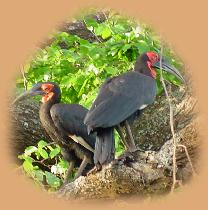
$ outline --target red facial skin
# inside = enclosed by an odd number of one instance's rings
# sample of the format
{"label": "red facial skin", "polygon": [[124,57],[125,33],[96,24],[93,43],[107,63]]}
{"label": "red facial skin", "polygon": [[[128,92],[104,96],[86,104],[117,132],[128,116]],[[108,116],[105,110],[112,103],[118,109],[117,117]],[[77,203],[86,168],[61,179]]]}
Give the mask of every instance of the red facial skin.
{"label": "red facial skin", "polygon": [[155,62],[159,61],[160,58],[159,55],[153,52],[147,52],[146,54],[148,57],[150,61],[147,61],[147,64],[151,74],[153,78],[156,78],[156,72],[154,68],[152,67]]}
{"label": "red facial skin", "polygon": [[53,84],[43,84],[41,87],[41,88],[45,93],[44,97],[43,95],[41,102],[42,100],[42,103],[46,103],[48,101],[53,97],[54,93],[53,94],[52,90],[54,86]]}

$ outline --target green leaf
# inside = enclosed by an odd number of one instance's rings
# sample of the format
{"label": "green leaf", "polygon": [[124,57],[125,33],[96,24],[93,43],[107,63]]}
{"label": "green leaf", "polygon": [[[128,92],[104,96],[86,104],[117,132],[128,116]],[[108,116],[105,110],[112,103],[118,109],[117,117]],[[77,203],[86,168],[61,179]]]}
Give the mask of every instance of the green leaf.
{"label": "green leaf", "polygon": [[83,83],[83,84],[80,89],[80,91],[79,91],[77,96],[79,97],[84,93],[84,89],[88,81],[88,79],[86,79]]}
{"label": "green leaf", "polygon": [[150,48],[148,44],[143,40],[139,40],[137,44],[136,45],[137,49],[138,48],[140,54],[144,53],[150,50]]}
{"label": "green leaf", "polygon": [[125,52],[132,47],[131,44],[125,44],[122,48],[123,52]]}
{"label": "green leaf", "polygon": [[33,166],[31,161],[27,160],[26,159],[23,163],[23,167],[26,172],[31,172],[33,170]]}
{"label": "green leaf", "polygon": [[111,36],[111,31],[109,27],[105,24],[101,24],[96,28],[95,27],[94,31],[97,36],[101,36],[104,40],[105,39]]}
{"label": "green leaf", "polygon": [[93,27],[94,28],[98,26],[98,24],[95,19],[91,18],[86,18],[85,21],[86,26],[89,27]]}
{"label": "green leaf", "polygon": [[89,47],[85,45],[81,45],[80,48],[80,52],[86,55],[87,55],[90,50],[90,48]]}
{"label": "green leaf", "polygon": [[51,151],[55,149],[50,145],[47,145],[47,148]]}
{"label": "green leaf", "polygon": [[42,148],[46,146],[47,146],[48,143],[43,140],[42,140],[38,142],[38,148]]}
{"label": "green leaf", "polygon": [[118,71],[117,68],[110,67],[106,67],[105,69],[107,73],[111,75],[115,75],[117,72]]}
{"label": "green leaf", "polygon": [[67,58],[67,61],[71,63],[73,63],[77,60],[73,57],[71,56]]}
{"label": "green leaf", "polygon": [[106,27],[102,32],[102,35],[101,35],[103,39],[106,39],[111,36],[111,32],[109,28]]}
{"label": "green leaf", "polygon": [[61,82],[61,84],[66,86],[69,87],[70,87],[72,82],[73,82],[74,78],[74,75],[70,73],[71,74],[66,75],[68,76],[63,76]]}
{"label": "green leaf", "polygon": [[60,153],[60,148],[58,147],[54,149],[50,152],[50,154],[49,155],[51,159],[52,159]]}
{"label": "green leaf", "polygon": [[84,39],[80,39],[79,41],[80,45],[88,45],[90,48],[91,45],[89,41]]}
{"label": "green leaf", "polygon": [[18,155],[18,158],[22,160],[23,159],[25,159],[25,154],[21,154],[23,155]]}
{"label": "green leaf", "polygon": [[35,160],[31,157],[27,156],[26,155],[24,159],[29,162],[31,163]]}
{"label": "green leaf", "polygon": [[24,155],[30,156],[33,152],[37,151],[37,147],[33,146],[30,146],[26,148],[24,153],[26,154]]}
{"label": "green leaf", "polygon": [[69,165],[69,164],[66,160],[62,159],[60,159],[60,162],[58,164],[61,168],[68,169]]}
{"label": "green leaf", "polygon": [[56,187],[55,188],[59,187],[61,183],[60,179],[53,174],[49,172],[45,171],[46,179],[47,183],[52,187]]}
{"label": "green leaf", "polygon": [[39,170],[34,170],[33,172],[35,176],[38,180],[38,181],[43,182],[44,181],[44,177],[45,173],[43,171]]}
{"label": "green leaf", "polygon": [[45,149],[42,149],[42,148],[38,150],[41,156],[45,159],[49,158],[48,157],[48,154]]}
{"label": "green leaf", "polygon": [[37,160],[41,159],[40,158],[40,153],[38,149],[35,153],[36,155]]}

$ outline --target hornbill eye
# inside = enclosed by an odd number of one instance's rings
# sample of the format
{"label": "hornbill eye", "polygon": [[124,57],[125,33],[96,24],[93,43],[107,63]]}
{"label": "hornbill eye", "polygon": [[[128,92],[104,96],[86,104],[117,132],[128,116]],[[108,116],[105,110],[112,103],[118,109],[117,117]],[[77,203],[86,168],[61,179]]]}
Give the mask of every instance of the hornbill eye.
{"label": "hornbill eye", "polygon": [[157,56],[154,56],[153,58],[153,62],[156,62],[157,60]]}
{"label": "hornbill eye", "polygon": [[147,55],[149,59],[152,64],[158,61],[159,59],[159,55],[154,52],[150,52],[152,51],[146,53],[146,55]]}
{"label": "hornbill eye", "polygon": [[160,60],[160,57],[157,55],[156,54],[153,58],[153,63],[154,63]]}
{"label": "hornbill eye", "polygon": [[45,92],[47,93],[52,91],[52,90],[54,86],[54,85],[49,83],[47,84],[42,84],[41,89]]}

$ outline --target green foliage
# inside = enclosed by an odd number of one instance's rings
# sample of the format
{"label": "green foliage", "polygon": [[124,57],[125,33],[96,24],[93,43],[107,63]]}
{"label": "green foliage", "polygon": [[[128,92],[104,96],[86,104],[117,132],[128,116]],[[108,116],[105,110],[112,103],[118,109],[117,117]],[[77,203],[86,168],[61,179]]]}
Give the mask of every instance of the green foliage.
{"label": "green foliage", "polygon": [[[66,172],[68,168],[68,163],[64,160],[62,158],[60,154],[61,151],[59,146],[53,145],[41,140],[40,142],[39,140],[37,147],[35,146],[31,146],[27,147],[22,155],[18,156],[19,159],[23,160],[23,162],[22,166],[26,174],[30,177],[38,184],[42,186],[45,186],[48,190],[53,191],[60,187],[66,174]],[[45,170],[42,169],[44,168]]]}
{"label": "green foliage", "polygon": [[124,151],[124,146],[121,142],[119,136],[117,132],[115,132],[115,142],[116,152],[115,156],[117,157],[121,155]]}
{"label": "green foliage", "polygon": [[[91,18],[85,18],[84,21],[88,29],[97,37],[97,41],[92,43],[75,35],[70,35],[64,32],[58,31],[52,35],[53,41],[50,46],[39,50],[30,62],[25,65],[26,75],[29,87],[40,81],[54,81],[60,84],[62,92],[62,98],[63,102],[72,103],[79,103],[87,107],[89,107],[96,96],[99,88],[106,78],[120,74],[129,70],[133,67],[138,55],[149,50],[155,51],[159,51],[160,47],[160,39],[154,34],[150,28],[143,24],[138,24],[131,20],[111,12],[108,20],[100,24]],[[165,55],[171,60],[169,61],[178,67],[182,66],[181,63],[176,57],[170,49],[165,48]],[[174,77],[170,75],[165,75],[166,79],[178,85],[179,81]],[[23,88],[23,80],[18,78],[18,87]],[[160,83],[158,81],[158,93],[162,90]]]}

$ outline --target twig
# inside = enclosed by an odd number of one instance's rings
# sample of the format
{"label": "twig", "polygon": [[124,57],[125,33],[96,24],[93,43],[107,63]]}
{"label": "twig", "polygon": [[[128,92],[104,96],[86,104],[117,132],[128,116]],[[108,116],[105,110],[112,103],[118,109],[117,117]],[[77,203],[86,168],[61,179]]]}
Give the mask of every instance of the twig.
{"label": "twig", "polygon": [[44,163],[45,159],[44,159],[40,161],[36,160],[34,160],[33,163],[38,163],[44,166],[50,170],[50,165],[48,165]]}
{"label": "twig", "polygon": [[106,21],[107,20],[108,22],[108,18],[105,12],[106,11],[102,11],[102,12],[104,16]]}
{"label": "twig", "polygon": [[174,190],[177,183],[181,184],[180,180],[177,180],[176,177],[176,171],[177,167],[176,158],[176,151],[177,147],[181,147],[184,148],[185,152],[191,167],[193,175],[194,177],[196,174],[192,163],[186,146],[181,144],[177,144],[176,137],[175,138],[174,124],[173,113],[173,109],[170,97],[169,96],[165,83],[163,76],[162,64],[162,60],[163,48],[161,45],[160,58],[160,72],[161,70],[160,79],[162,84],[164,88],[165,94],[168,101],[170,113],[170,119],[169,121],[172,135],[173,143],[173,155],[172,159],[173,163],[173,181],[171,189],[171,193],[173,193]]}
{"label": "twig", "polygon": [[[102,43],[102,40],[92,31],[94,30],[90,30],[88,29],[94,36],[97,40],[98,42]],[[83,20],[84,23],[87,28],[87,25],[85,20]]]}
{"label": "twig", "polygon": [[55,143],[57,142],[50,142],[49,144],[48,142],[46,146],[53,145],[57,144]]}
{"label": "twig", "polygon": [[26,92],[27,89],[27,84],[28,82],[26,77],[25,74],[23,67],[21,65],[21,69],[20,70],[22,74],[23,78],[24,86]]}
{"label": "twig", "polygon": [[182,147],[185,151],[187,158],[190,164],[193,176],[196,176],[196,173],[194,168],[189,154],[186,146],[181,144],[176,145],[179,147]]}
{"label": "twig", "polygon": [[168,101],[170,113],[170,119],[169,121],[172,135],[173,139],[173,155],[172,159],[173,163],[173,183],[171,189],[171,191],[172,193],[175,188],[175,186],[177,182],[176,175],[176,167],[177,169],[176,160],[176,144],[177,144],[174,130],[173,119],[173,110],[170,98],[164,81],[162,67],[162,60],[163,48],[161,45],[160,58],[160,72],[161,70],[160,79],[162,84],[164,88],[165,94]]}

